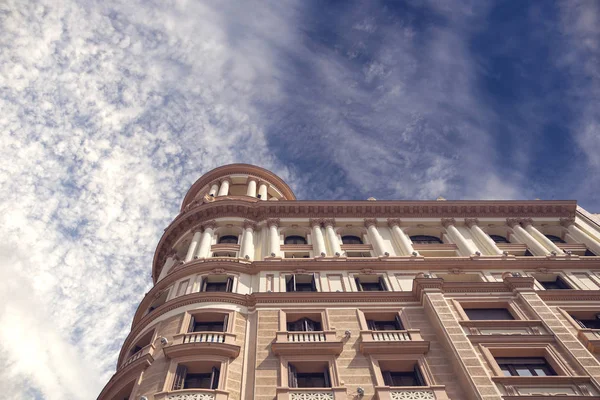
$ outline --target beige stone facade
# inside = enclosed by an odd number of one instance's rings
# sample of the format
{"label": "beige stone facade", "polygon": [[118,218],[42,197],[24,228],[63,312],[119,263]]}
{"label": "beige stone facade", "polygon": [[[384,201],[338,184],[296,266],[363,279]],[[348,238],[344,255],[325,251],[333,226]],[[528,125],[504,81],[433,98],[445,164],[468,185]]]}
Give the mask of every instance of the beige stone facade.
{"label": "beige stone facade", "polygon": [[154,286],[141,302],[120,353],[116,372],[99,396],[99,400],[290,400],[431,399],[540,400],[562,395],[572,400],[600,399],[600,226],[597,217],[570,201],[299,201],[282,179],[259,167],[234,163],[206,173],[192,187],[183,201],[180,213],[167,228],[158,245],[152,267]]}

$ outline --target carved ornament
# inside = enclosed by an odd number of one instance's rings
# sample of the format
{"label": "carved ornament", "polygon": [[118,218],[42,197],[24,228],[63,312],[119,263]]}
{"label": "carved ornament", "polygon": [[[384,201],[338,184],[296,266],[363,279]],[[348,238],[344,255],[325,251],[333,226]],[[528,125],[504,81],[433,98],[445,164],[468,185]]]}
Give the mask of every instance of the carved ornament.
{"label": "carved ornament", "polygon": [[267,219],[267,225],[270,229],[271,226],[274,226],[278,227],[280,224],[280,219],[276,218],[270,218],[272,219]]}
{"label": "carved ornament", "polygon": [[322,220],[325,227],[330,226],[335,227],[335,219],[333,218],[326,218]]}
{"label": "carved ornament", "polygon": [[575,224],[575,218],[570,217],[568,218],[560,218],[560,223],[563,227],[567,228],[571,225]]}
{"label": "carved ornament", "polygon": [[441,221],[441,223],[444,228],[448,228],[448,226],[457,224],[456,223],[456,220],[453,218],[442,218]]}
{"label": "carved ornament", "polygon": [[364,220],[364,226],[368,228],[373,225],[376,226],[377,226],[377,219],[373,218],[367,218],[365,219]]}
{"label": "carved ornament", "polygon": [[479,220],[476,218],[466,218],[465,221],[465,225],[470,228],[475,225],[477,225],[479,224]]}
{"label": "carved ornament", "polygon": [[257,228],[257,223],[254,221],[248,220],[244,220],[243,225],[244,229],[248,229],[249,228],[253,230],[254,232]]}
{"label": "carved ornament", "polygon": [[210,220],[212,221],[207,221],[203,223],[202,224],[202,229],[204,230],[208,229],[212,229],[214,230],[217,226],[217,224],[215,220]]}
{"label": "carved ornament", "polygon": [[388,218],[387,221],[389,227],[398,226],[402,225],[401,224],[401,219],[397,218]]}
{"label": "carved ornament", "polygon": [[506,220],[506,224],[510,227],[512,228],[520,224],[520,219],[518,218],[507,218]]}

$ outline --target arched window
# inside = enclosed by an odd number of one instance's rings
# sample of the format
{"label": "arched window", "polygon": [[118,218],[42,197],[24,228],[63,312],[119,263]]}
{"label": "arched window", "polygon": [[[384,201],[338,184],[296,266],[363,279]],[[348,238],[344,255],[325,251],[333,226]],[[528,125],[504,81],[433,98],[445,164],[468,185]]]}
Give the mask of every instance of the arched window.
{"label": "arched window", "polygon": [[363,244],[363,242],[361,238],[357,236],[349,235],[344,235],[346,236],[342,236],[342,243],[345,244],[353,245],[354,244]]}
{"label": "arched window", "polygon": [[290,235],[292,236],[287,236],[284,241],[284,244],[289,245],[298,245],[307,244],[307,242],[305,238],[301,236],[295,235]]}
{"label": "arched window", "polygon": [[226,236],[221,236],[218,241],[218,244],[237,244],[238,242],[238,237],[233,235],[224,235]]}
{"label": "arched window", "polygon": [[548,239],[554,243],[566,243],[563,239],[557,236],[553,235],[545,235]]}
{"label": "arched window", "polygon": [[433,236],[425,235],[417,235],[413,236],[409,236],[414,245],[415,244],[441,244],[443,243],[441,239],[437,237]]}
{"label": "arched window", "polygon": [[496,243],[509,243],[509,242],[506,237],[505,237],[498,235],[489,235],[492,240]]}

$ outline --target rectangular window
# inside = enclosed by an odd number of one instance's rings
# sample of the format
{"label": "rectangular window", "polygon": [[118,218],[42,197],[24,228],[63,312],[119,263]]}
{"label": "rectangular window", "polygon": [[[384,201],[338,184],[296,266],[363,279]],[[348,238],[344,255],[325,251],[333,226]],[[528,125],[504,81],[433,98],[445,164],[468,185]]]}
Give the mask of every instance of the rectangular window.
{"label": "rectangular window", "polygon": [[522,357],[524,358],[497,358],[495,359],[499,366],[505,376],[553,376],[557,375],[551,366],[547,362],[545,358],[537,357],[528,358]]}
{"label": "rectangular window", "polygon": [[286,292],[316,292],[317,290],[315,276],[314,274],[295,274],[286,276]]}
{"label": "rectangular window", "polygon": [[218,368],[214,367],[210,370],[205,372],[188,372],[188,367],[181,364],[177,366],[173,387],[173,390],[177,390],[193,388],[208,389],[217,389],[218,385],[220,372]]}
{"label": "rectangular window", "polygon": [[557,277],[553,280],[544,281],[540,281],[541,285],[547,290],[553,290],[572,289],[570,285],[561,277],[559,276],[555,276]]}
{"label": "rectangular window", "polygon": [[571,315],[571,316],[580,327],[586,329],[600,329],[600,313],[596,314],[595,318],[591,318],[583,316],[575,316]]}
{"label": "rectangular window", "polygon": [[377,320],[367,319],[368,330],[379,331],[384,331],[405,330],[399,316],[395,314],[395,320]]}
{"label": "rectangular window", "polygon": [[188,332],[226,332],[227,330],[229,314],[211,313],[202,313],[204,314],[192,315],[191,317]]}
{"label": "rectangular window", "polygon": [[322,331],[322,326],[320,322],[312,320],[308,318],[302,318],[298,320],[293,322],[287,322],[287,331],[291,332],[296,331],[312,332],[313,331]]}
{"label": "rectangular window", "polygon": [[288,383],[290,388],[330,388],[331,384],[328,365],[317,365],[313,366],[303,363],[298,365],[288,364]]}
{"label": "rectangular window", "polygon": [[362,276],[360,277],[356,277],[355,280],[358,291],[387,291],[388,289],[383,276]]}
{"label": "rectangular window", "polygon": [[404,387],[407,386],[426,386],[426,384],[418,365],[415,365],[412,371],[394,371],[386,370],[382,371],[384,382],[386,386]]}
{"label": "rectangular window", "polygon": [[462,308],[467,315],[470,320],[513,320],[515,319],[508,309],[504,308],[472,308],[470,309],[466,308]]}
{"label": "rectangular window", "polygon": [[233,278],[225,276],[208,276],[203,279],[202,283],[201,292],[232,292],[233,284]]}

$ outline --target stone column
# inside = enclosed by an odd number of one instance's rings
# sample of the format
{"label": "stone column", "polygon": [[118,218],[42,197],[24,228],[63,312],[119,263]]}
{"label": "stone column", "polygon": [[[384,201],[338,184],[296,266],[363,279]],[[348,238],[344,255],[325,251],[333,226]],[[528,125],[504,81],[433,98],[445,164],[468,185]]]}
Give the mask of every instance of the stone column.
{"label": "stone column", "polygon": [[252,260],[254,259],[254,252],[255,254],[254,246],[253,233],[256,228],[256,223],[252,221],[246,220],[243,222],[244,232],[242,239],[242,243],[240,251],[240,256],[247,259]]}
{"label": "stone column", "polygon": [[206,258],[209,256],[213,238],[214,232],[215,227],[216,228],[216,221],[209,221],[202,224],[203,232],[198,249],[196,255],[197,258]]}
{"label": "stone column", "polygon": [[404,256],[417,256],[418,254],[414,248],[410,239],[408,235],[400,228],[401,220],[399,219],[388,219],[388,225],[391,229],[394,237],[398,243]]}
{"label": "stone column", "polygon": [[534,255],[546,255],[550,252],[543,246],[520,225],[520,220],[515,218],[507,218],[507,225],[512,229],[514,233],[520,240],[526,244],[529,250],[531,250]]}
{"label": "stone column", "polygon": [[202,233],[200,229],[194,231],[192,239],[190,244],[188,248],[188,251],[185,258],[185,262],[188,262],[192,260],[200,240]]}
{"label": "stone column", "polygon": [[260,182],[258,191],[260,196],[261,196],[261,200],[268,200],[268,184],[265,182]]}
{"label": "stone column", "polygon": [[324,219],[324,223],[326,230],[328,240],[330,243],[332,252],[334,256],[340,256],[342,253],[340,242],[334,229],[335,221],[334,219]]}
{"label": "stone column", "polygon": [[533,226],[533,222],[531,218],[521,219],[521,224],[529,234],[540,242],[548,249],[551,251],[556,252],[557,255],[561,255],[565,252],[556,245],[556,244],[546,237],[543,233],[538,230]]}
{"label": "stone column", "polygon": [[491,238],[491,237],[484,232],[478,225],[479,221],[475,218],[466,218],[465,223],[476,238],[477,238],[483,243],[487,245],[492,251],[494,255],[503,255],[503,250],[499,249],[495,242]]}
{"label": "stone column", "polygon": [[231,182],[229,178],[225,178],[221,180],[221,185],[218,192],[218,196],[227,196],[229,193],[229,187]]}
{"label": "stone column", "polygon": [[561,218],[560,221],[562,226],[564,226],[572,237],[580,242],[584,244],[596,255],[600,255],[600,244],[591,236],[585,232],[575,225],[575,218]]}
{"label": "stone column", "polygon": [[454,243],[458,246],[460,251],[465,255],[469,256],[477,253],[481,254],[477,248],[472,243],[468,242],[460,232],[455,226],[456,222],[454,218],[447,218],[440,220],[445,229],[448,234]]}
{"label": "stone column", "polygon": [[257,191],[257,183],[256,179],[252,178],[250,178],[248,179],[247,190],[247,196],[256,197]]}
{"label": "stone column", "polygon": [[213,182],[211,185],[210,192],[209,190],[209,195],[216,196],[219,190],[219,185],[218,180],[217,182]]}
{"label": "stone column", "polygon": [[271,257],[275,257],[279,256],[280,252],[280,238],[278,228],[280,221],[279,219],[267,219],[267,225],[269,229],[269,240],[270,238],[269,255]]}
{"label": "stone column", "polygon": [[321,225],[322,219],[310,219],[309,222],[312,228],[312,232],[313,252],[315,257],[324,256],[326,255],[326,248],[324,239],[323,234],[321,230]]}
{"label": "stone column", "polygon": [[385,245],[382,237],[377,229],[377,219],[365,219],[364,224],[368,231],[370,236],[373,241],[373,246],[377,256],[381,256],[384,255],[385,249]]}

